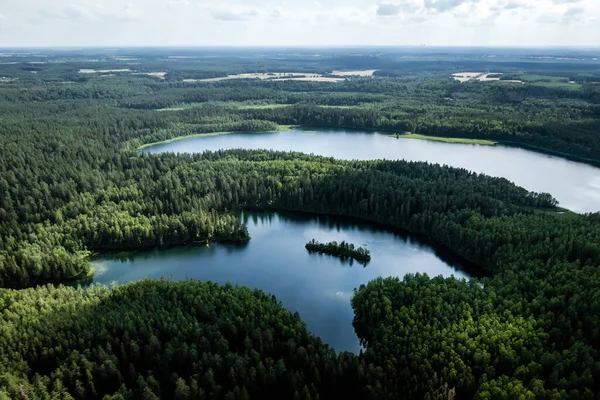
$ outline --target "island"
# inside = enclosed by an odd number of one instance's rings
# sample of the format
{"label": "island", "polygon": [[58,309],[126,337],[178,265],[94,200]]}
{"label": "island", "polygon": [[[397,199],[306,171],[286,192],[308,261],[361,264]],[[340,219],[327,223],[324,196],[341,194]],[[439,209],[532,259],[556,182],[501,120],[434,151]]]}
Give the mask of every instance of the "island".
{"label": "island", "polygon": [[364,247],[360,247],[356,248],[353,244],[343,241],[339,243],[335,241],[324,243],[319,242],[313,239],[305,245],[306,249],[310,252],[316,252],[323,253],[344,258],[351,258],[363,263],[367,263],[370,262],[371,258],[369,250]]}

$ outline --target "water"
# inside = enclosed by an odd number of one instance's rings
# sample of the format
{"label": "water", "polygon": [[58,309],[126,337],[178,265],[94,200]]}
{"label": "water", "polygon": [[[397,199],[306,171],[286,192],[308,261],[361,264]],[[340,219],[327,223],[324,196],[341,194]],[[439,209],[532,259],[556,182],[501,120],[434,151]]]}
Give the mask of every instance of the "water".
{"label": "water", "polygon": [[576,212],[595,212],[600,210],[600,169],[584,164],[527,150],[503,146],[483,146],[445,143],[421,140],[392,138],[382,134],[339,130],[321,130],[317,133],[294,131],[274,133],[239,133],[215,136],[189,138],[149,147],[144,151],[149,153],[172,152],[199,152],[210,150],[241,148],[250,149],[269,149],[287,151],[295,151],[344,159],[404,159],[414,161],[425,161],[464,168],[479,173],[506,178],[531,191],[551,193],[564,207]]}
{"label": "water", "polygon": [[[469,278],[468,266],[446,254],[440,253],[424,242],[364,223],[360,223],[341,218],[308,216],[303,214],[246,212],[240,217],[247,224],[252,239],[245,245],[219,244],[192,246],[142,252],[121,259],[111,258],[95,262],[97,270],[94,282],[108,284],[113,281],[124,283],[149,277],[154,278],[169,277],[176,280],[191,278],[244,285],[274,294],[289,311],[298,311],[310,330],[337,350],[358,352],[360,346],[352,325],[353,313],[350,302],[354,289],[380,276],[403,276],[408,273],[426,273],[431,277],[439,275]],[[305,243],[314,238],[320,241],[345,240],[358,246],[366,244],[371,253],[372,261],[364,267],[357,262],[344,261],[333,256],[310,253],[304,248]]]}

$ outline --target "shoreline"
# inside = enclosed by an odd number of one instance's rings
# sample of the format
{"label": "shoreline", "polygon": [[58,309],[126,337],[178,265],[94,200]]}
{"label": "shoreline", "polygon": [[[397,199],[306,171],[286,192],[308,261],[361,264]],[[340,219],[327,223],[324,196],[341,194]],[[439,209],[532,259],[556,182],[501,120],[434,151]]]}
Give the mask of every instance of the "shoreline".
{"label": "shoreline", "polygon": [[196,134],[179,136],[161,141],[144,144],[136,148],[135,151],[142,151],[148,148],[156,145],[165,144],[189,138],[200,137],[207,137],[225,135],[239,133],[274,133],[288,131],[297,127],[293,125],[279,125],[278,130],[254,132],[240,131],[224,131],[218,132],[198,133]]}
{"label": "shoreline", "polygon": [[457,144],[466,144],[488,146],[494,146],[499,143],[490,140],[484,139],[476,139],[460,138],[444,137],[423,135],[421,134],[406,133],[404,134],[387,134],[386,136],[393,138],[400,139],[410,139],[435,141],[439,142]]}
{"label": "shoreline", "polygon": [[453,144],[467,144],[489,146],[503,146],[523,149],[537,153],[560,158],[575,162],[600,168],[600,162],[590,158],[578,156],[545,148],[543,147],[517,141],[500,139],[496,140],[482,139],[458,138],[450,138],[435,136],[430,136],[421,134],[399,133],[394,133],[388,130],[374,130],[354,128],[335,128],[311,125],[279,125],[279,130],[255,132],[235,131],[215,132],[203,133],[181,136],[161,141],[144,144],[136,148],[135,151],[142,151],[150,147],[161,144],[165,144],[188,138],[216,136],[237,133],[273,133],[289,131],[294,129],[301,130],[302,133],[319,133],[320,130],[334,130],[361,131],[367,133],[375,133],[390,137],[390,138],[427,140]]}

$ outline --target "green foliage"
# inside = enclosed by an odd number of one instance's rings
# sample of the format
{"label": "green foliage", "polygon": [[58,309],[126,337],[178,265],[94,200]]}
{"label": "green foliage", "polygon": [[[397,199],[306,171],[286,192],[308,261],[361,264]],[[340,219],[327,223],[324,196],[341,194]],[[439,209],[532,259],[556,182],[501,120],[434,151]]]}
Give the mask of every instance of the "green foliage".
{"label": "green foliage", "polygon": [[176,398],[192,399],[207,398],[292,398],[297,391],[322,398],[335,398],[339,394],[350,395],[353,388],[342,384],[345,362],[344,355],[339,357],[319,339],[309,334],[297,315],[284,310],[274,297],[257,290],[193,281],[179,283],[148,280],[115,288],[93,287],[85,291],[47,286],[29,290],[0,292],[0,331],[4,339],[0,344],[0,394],[12,398],[44,399],[50,396],[69,398],[69,393],[76,398]]}
{"label": "green foliage", "polygon": [[339,243],[335,241],[326,243],[321,243],[313,239],[305,245],[306,249],[312,252],[318,252],[337,256],[343,258],[351,258],[364,263],[368,263],[371,259],[369,250],[363,247],[356,248],[353,244],[343,241]]}
{"label": "green foliage", "polygon": [[[140,145],[187,135],[216,132],[272,130],[283,124],[387,130],[440,137],[510,142],[599,163],[600,146],[597,140],[600,92],[591,82],[598,73],[591,64],[570,65],[555,62],[498,64],[494,71],[571,77],[582,85],[536,79],[522,86],[484,82],[461,84],[447,78],[458,67],[485,68],[487,61],[457,62],[454,56],[441,56],[447,66],[406,58],[336,55],[270,60],[197,60],[177,64],[159,51],[155,56],[140,54],[142,72],[167,71],[166,79],[122,73],[114,77],[82,76],[78,68],[128,69],[124,62],[95,55],[88,62],[67,61],[34,66],[2,64],[0,91],[0,287],[24,290],[0,289],[0,398],[294,398],[593,398],[600,390],[600,215],[557,214],[557,201],[548,194],[531,193],[505,180],[432,164],[397,161],[342,161],[293,153],[236,150],[189,154],[140,155],[135,151]],[[467,282],[419,275],[396,279],[378,279],[358,289],[353,300],[355,330],[366,348],[359,356],[334,353],[270,296],[248,289],[194,282],[142,282],[111,289],[95,287],[86,290],[38,285],[55,284],[89,276],[89,253],[170,246],[215,240],[246,241],[249,233],[232,211],[244,207],[291,210],[349,216],[420,234],[473,262],[491,277]],[[334,68],[381,68],[374,79],[348,79],[341,83],[236,81],[188,84],[181,79],[245,72],[267,72],[275,67],[282,72],[328,73]],[[192,108],[165,113],[155,109],[194,103]]]}

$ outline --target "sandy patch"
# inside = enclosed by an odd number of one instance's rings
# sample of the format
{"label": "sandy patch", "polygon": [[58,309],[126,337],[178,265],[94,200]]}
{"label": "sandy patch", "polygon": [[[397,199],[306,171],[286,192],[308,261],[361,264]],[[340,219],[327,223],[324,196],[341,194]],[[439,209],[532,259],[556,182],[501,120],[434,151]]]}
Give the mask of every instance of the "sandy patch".
{"label": "sandy patch", "polygon": [[[483,82],[500,81],[502,79],[499,77],[488,77],[491,75],[502,75],[502,73],[495,73],[473,72],[463,72],[459,73],[455,73],[451,76],[456,80],[460,82],[466,82],[470,81],[475,80]],[[502,80],[502,82],[506,82],[519,83],[523,84],[524,82],[517,80]]]}
{"label": "sandy patch", "polygon": [[168,72],[138,72],[134,73],[131,73],[131,75],[145,75],[150,76],[157,77],[161,79],[164,79],[167,73]]}
{"label": "sandy patch", "polygon": [[334,71],[333,70],[332,75],[343,76],[360,76],[362,77],[373,76],[374,72],[378,70],[372,69],[374,70],[363,70],[343,71]]}
{"label": "sandy patch", "polygon": [[[346,79],[344,78],[340,78],[326,77],[321,76],[317,77],[308,77],[296,78],[292,80],[298,81],[304,81],[323,82],[338,82],[343,81]],[[290,78],[281,78],[277,79],[273,79],[273,81],[284,81],[291,80]]]}
{"label": "sandy patch", "polygon": [[80,69],[78,73],[85,74],[99,73],[101,74],[114,73],[125,72],[129,72],[132,70],[128,69],[107,69],[103,70],[87,69]]}
{"label": "sandy patch", "polygon": [[452,74],[452,77],[456,80],[460,82],[466,82],[472,79],[480,76],[485,74],[482,72],[459,72],[461,73],[456,73]]}
{"label": "sandy patch", "polygon": [[222,77],[202,79],[184,79],[183,82],[214,82],[226,80],[241,79],[255,79],[277,81],[295,80],[302,81],[331,82],[343,81],[345,78],[337,78],[325,77],[320,74],[305,73],[297,72],[283,73],[247,73],[234,75],[230,75],[226,77]]}
{"label": "sandy patch", "polygon": [[500,79],[500,77],[490,78],[487,76],[492,75],[500,75],[497,73],[488,73],[490,74],[485,74],[478,77],[476,79],[480,81],[499,81]]}
{"label": "sandy patch", "polygon": [[455,73],[451,75],[454,77],[467,78],[473,78],[485,74],[482,72],[463,72],[459,73]]}

